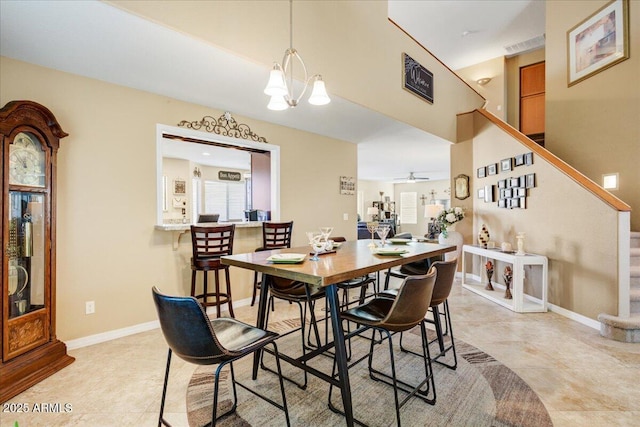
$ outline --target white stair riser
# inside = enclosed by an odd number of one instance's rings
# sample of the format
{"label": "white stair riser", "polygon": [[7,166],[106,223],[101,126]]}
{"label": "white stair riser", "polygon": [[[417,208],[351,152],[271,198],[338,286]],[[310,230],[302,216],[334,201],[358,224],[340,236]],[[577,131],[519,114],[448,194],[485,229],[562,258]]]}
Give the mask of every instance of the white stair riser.
{"label": "white stair riser", "polygon": [[640,301],[635,301],[637,302],[632,301],[630,305],[630,313],[632,316],[640,314]]}

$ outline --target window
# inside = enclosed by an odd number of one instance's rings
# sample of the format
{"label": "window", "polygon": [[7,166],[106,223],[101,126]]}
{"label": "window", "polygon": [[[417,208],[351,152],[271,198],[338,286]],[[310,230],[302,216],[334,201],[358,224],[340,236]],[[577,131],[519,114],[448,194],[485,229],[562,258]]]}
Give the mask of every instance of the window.
{"label": "window", "polygon": [[204,202],[204,213],[215,214],[220,214],[219,221],[224,221],[243,220],[244,214],[246,207],[245,183],[230,183],[215,181],[205,181]]}
{"label": "window", "polygon": [[400,192],[400,219],[401,223],[406,224],[417,224],[417,192]]}

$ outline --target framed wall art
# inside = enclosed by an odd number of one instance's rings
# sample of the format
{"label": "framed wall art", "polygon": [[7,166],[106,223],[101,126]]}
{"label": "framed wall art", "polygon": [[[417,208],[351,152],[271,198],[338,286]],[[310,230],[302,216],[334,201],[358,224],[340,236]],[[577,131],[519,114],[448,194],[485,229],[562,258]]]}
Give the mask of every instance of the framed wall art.
{"label": "framed wall art", "polygon": [[514,166],[516,167],[521,166],[525,164],[524,155],[525,154],[521,154],[514,157]]}
{"label": "framed wall art", "polygon": [[501,160],[500,165],[500,169],[502,172],[506,172],[511,171],[512,167],[512,158],[509,158]]}
{"label": "framed wall art", "polygon": [[477,169],[477,176],[478,178],[482,178],[486,177],[486,167],[484,166]]}
{"label": "framed wall art", "polygon": [[469,192],[469,176],[461,174],[454,178],[455,187],[455,193],[454,191],[455,198],[460,199],[458,200],[463,200],[469,197],[470,193]]}
{"label": "framed wall art", "polygon": [[497,163],[493,163],[495,164],[488,165],[487,168],[487,174],[490,175],[494,175],[498,173],[498,168]]}
{"label": "framed wall art", "polygon": [[407,54],[403,52],[402,56],[403,62],[403,88],[408,91],[421,98],[429,103],[433,104],[434,100],[433,83],[433,73],[431,72]]}
{"label": "framed wall art", "polygon": [[186,193],[186,181],[178,179],[177,179],[173,181],[174,186],[173,187],[173,194],[176,195],[185,195]]}
{"label": "framed wall art", "polygon": [[629,0],[613,0],[578,24],[567,32],[567,47],[568,63],[567,67],[568,79],[568,87],[578,83],[616,64],[629,58],[629,20],[628,16]]}
{"label": "framed wall art", "polygon": [[525,165],[529,166],[533,164],[533,153],[531,152],[527,152],[529,153],[524,154],[524,157]]}
{"label": "framed wall art", "polygon": [[354,177],[340,176],[340,194],[345,195],[354,195],[355,193],[356,186],[355,179]]}

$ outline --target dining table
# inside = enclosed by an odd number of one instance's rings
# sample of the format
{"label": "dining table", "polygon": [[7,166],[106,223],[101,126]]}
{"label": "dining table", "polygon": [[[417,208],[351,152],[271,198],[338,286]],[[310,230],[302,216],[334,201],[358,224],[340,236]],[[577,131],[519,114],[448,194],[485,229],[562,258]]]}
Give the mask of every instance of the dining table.
{"label": "dining table", "polygon": [[[408,263],[441,256],[456,249],[456,245],[445,245],[412,241],[401,245],[388,244],[382,248],[379,240],[374,248],[370,239],[342,242],[335,250],[325,254],[320,254],[317,261],[312,260],[309,251],[311,246],[306,246],[230,255],[220,258],[223,264],[260,272],[262,276],[256,326],[266,330],[266,316],[270,278],[275,276],[302,282],[306,284],[325,287],[327,301],[331,322],[335,362],[337,367],[337,378],[318,371],[306,363],[309,359],[327,349],[327,345],[321,347],[315,352],[306,355],[304,360],[294,359],[281,355],[281,358],[340,388],[345,418],[347,426],[354,426],[351,390],[348,371],[348,362],[344,334],[340,318],[340,303],[337,293],[337,284],[373,273],[375,273]],[[295,263],[281,263],[270,261],[271,257],[279,254],[298,254],[305,255],[302,261]],[[253,361],[253,378],[257,379],[260,355],[257,351]]]}

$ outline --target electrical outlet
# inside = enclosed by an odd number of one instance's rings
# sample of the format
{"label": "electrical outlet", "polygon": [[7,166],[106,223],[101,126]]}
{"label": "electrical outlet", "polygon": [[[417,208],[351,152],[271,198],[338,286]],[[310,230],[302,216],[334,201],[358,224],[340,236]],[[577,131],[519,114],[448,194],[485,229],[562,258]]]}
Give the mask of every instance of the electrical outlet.
{"label": "electrical outlet", "polygon": [[343,219],[344,221],[348,221],[349,217],[348,213],[343,213]]}
{"label": "electrical outlet", "polygon": [[85,307],[85,314],[91,314],[95,313],[95,302],[93,301],[87,301]]}

